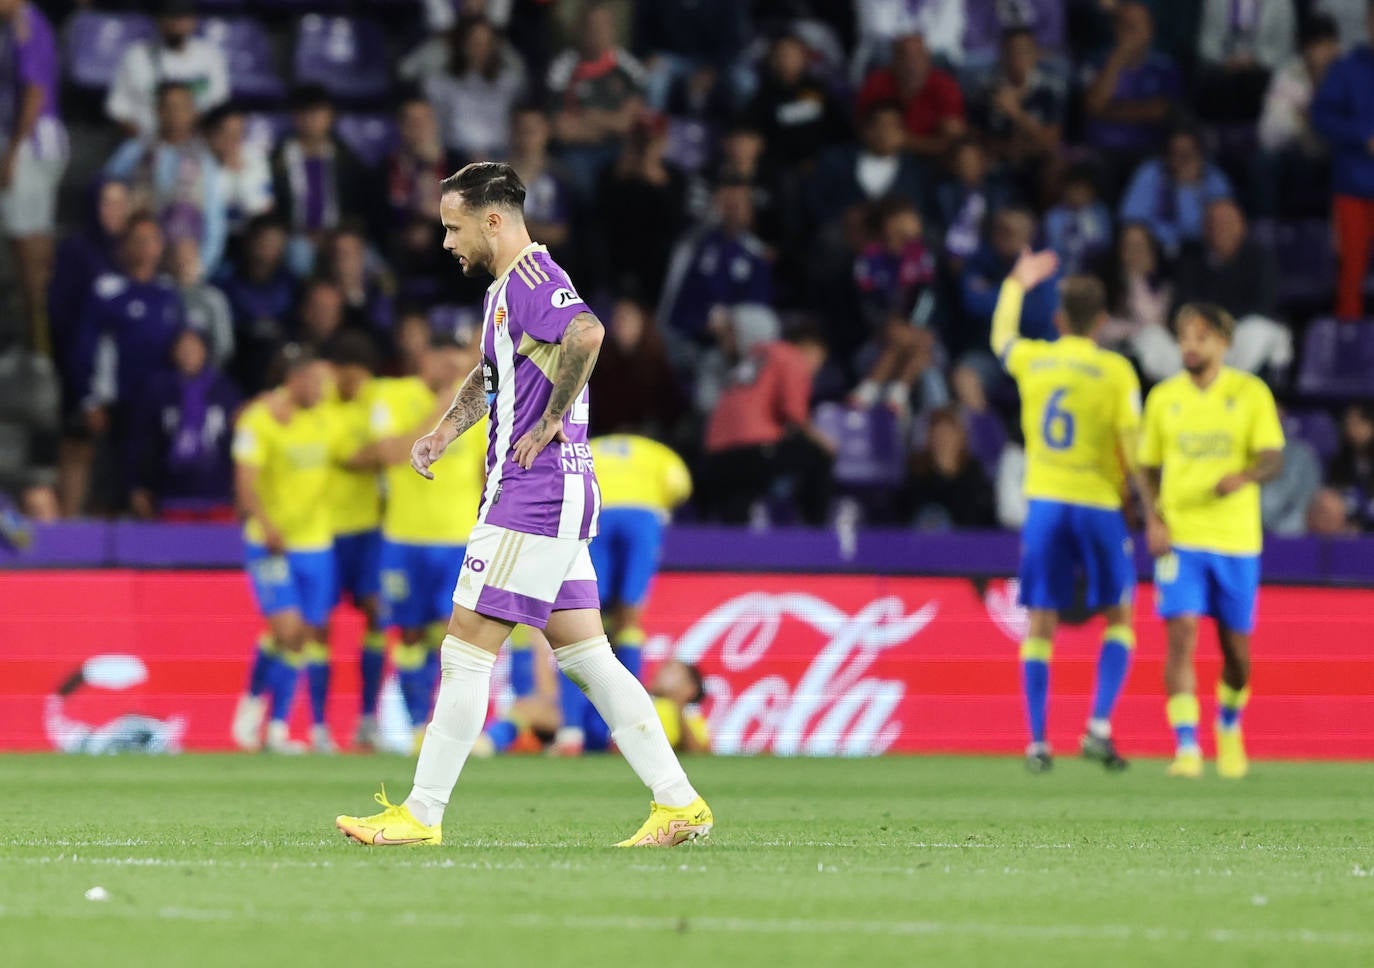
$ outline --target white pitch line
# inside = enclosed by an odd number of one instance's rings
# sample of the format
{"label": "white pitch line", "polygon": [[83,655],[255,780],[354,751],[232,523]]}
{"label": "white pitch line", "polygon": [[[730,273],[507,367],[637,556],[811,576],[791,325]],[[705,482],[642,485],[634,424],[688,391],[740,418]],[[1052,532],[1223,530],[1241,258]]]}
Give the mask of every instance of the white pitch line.
{"label": "white pitch line", "polygon": [[[1196,930],[1121,924],[1073,925],[1021,925],[990,922],[918,920],[897,921],[749,918],[731,917],[593,916],[529,914],[509,915],[487,914],[477,917],[427,912],[421,915],[411,912],[395,920],[400,924],[455,930],[475,928],[546,929],[569,931],[715,932],[764,935],[960,936],[1015,941],[1133,941],[1187,943],[1286,945],[1374,948],[1374,934],[1350,931],[1282,930],[1213,928]],[[204,922],[250,921],[297,925],[303,922],[322,925],[355,924],[353,915],[335,910],[294,911],[166,906],[150,913],[113,904],[61,914],[50,907],[23,911],[0,906],[0,919],[76,917],[85,920],[109,918]]]}

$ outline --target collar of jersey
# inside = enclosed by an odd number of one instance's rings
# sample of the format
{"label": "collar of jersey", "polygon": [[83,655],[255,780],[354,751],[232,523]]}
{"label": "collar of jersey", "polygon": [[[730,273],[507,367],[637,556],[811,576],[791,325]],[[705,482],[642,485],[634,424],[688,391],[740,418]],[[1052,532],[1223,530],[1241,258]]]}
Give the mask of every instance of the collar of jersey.
{"label": "collar of jersey", "polygon": [[543,244],[532,242],[518,253],[501,274],[497,276],[493,282],[488,288],[488,293],[494,294],[506,280],[515,267],[529,254],[536,252],[546,252],[547,248]]}

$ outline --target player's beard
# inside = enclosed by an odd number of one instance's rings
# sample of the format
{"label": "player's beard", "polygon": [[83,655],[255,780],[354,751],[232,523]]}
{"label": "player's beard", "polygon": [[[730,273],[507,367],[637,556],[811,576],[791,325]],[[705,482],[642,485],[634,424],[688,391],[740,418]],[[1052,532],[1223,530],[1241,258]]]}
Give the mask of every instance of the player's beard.
{"label": "player's beard", "polygon": [[1194,376],[1199,376],[1205,373],[1210,369],[1213,362],[1202,356],[1195,354],[1184,354],[1182,360],[1184,368],[1188,373]]}
{"label": "player's beard", "polygon": [[475,277],[484,273],[492,275],[496,274],[494,264],[494,247],[489,240],[482,240],[482,248],[469,254],[464,254],[460,262],[464,276]]}

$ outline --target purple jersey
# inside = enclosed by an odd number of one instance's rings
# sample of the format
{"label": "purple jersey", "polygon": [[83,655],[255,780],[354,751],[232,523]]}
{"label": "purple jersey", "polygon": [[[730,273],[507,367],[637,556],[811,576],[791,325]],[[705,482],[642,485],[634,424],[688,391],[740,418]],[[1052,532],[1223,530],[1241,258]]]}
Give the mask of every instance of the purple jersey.
{"label": "purple jersey", "polygon": [[568,539],[587,539],[596,536],[600,497],[588,441],[589,392],[585,387],[564,418],[563,429],[568,443],[550,442],[528,471],[518,466],[512,454],[513,446],[543,415],[550,399],[564,332],[575,315],[589,311],[564,271],[554,262],[543,245],[532,245],[521,252],[509,269],[489,287],[484,303],[483,370],[490,408],[488,475],[478,521],[514,531]]}

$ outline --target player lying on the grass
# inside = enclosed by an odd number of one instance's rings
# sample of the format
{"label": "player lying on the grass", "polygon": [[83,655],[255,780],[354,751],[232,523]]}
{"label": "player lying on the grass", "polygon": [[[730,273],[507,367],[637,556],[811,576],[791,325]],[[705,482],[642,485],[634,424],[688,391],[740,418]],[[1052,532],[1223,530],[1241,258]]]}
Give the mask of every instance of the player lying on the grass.
{"label": "player lying on the grass", "polygon": [[403,804],[392,805],[379,793],[382,812],[368,817],[340,816],[335,823],[349,836],[367,845],[439,844],[444,810],[465,762],[485,724],[494,659],[516,623],[543,629],[562,671],[581,686],[611,728],[617,747],[655,797],[648,820],[621,846],[675,846],[710,833],[712,812],[689,782],[664,733],[647,691],[615,657],[602,627],[595,573],[586,544],[596,533],[599,496],[587,435],[588,383],[605,331],[543,247],[532,242],[523,218],[525,188],[510,165],[473,162],[442,183],[440,208],[445,248],[471,277],[485,272],[495,277],[485,296],[481,366],[473,369],[438,427],[414,443],[411,464],[426,478],[445,450],[490,411],[487,484],[453,598],[454,608],[442,650],[443,679],[419,756],[413,789]]}
{"label": "player lying on the grass", "polygon": [[1057,274],[1059,261],[1053,252],[1024,252],[999,292],[991,334],[991,347],[1019,386],[1026,457],[1025,493],[1030,502],[1023,530],[1019,582],[1020,603],[1029,610],[1029,634],[1019,649],[1030,737],[1025,764],[1032,772],[1047,772],[1053,763],[1046,732],[1051,648],[1060,613],[1075,606],[1075,582],[1081,576],[1086,584],[1087,608],[1105,612],[1106,622],[1090,715],[1080,744],[1083,755],[1115,771],[1127,766],[1112,740],[1111,717],[1127,675],[1134,643],[1132,604],[1135,582],[1131,546],[1122,512],[1122,497],[1136,445],[1140,410],[1139,384],[1130,363],[1121,355],[1097,347],[1093,336],[1107,320],[1105,293],[1099,279],[1083,275],[1068,276],[1061,282],[1055,320],[1061,335],[1055,342],[1018,337],[1024,294]]}
{"label": "player lying on the grass", "polygon": [[[530,693],[519,695],[504,716],[489,726],[474,748],[473,755],[485,757],[507,752],[538,752],[566,727],[553,668],[542,657],[547,648],[535,647],[536,689]],[[658,715],[670,744],[676,752],[695,753],[709,752],[709,727],[698,706],[705,698],[703,677],[696,666],[669,659],[658,667],[649,687]],[[556,755],[567,755],[554,738],[549,750]],[[606,741],[594,750],[604,751],[610,748],[608,731]],[[589,725],[586,731],[589,736],[599,735]],[[588,706],[589,713],[600,723],[600,717]]]}
{"label": "player lying on the grass", "polygon": [[1200,617],[1214,618],[1224,665],[1217,687],[1216,753],[1218,775],[1240,779],[1249,769],[1239,722],[1250,695],[1250,643],[1259,578],[1262,537],[1259,485],[1277,476],[1282,468],[1283,433],[1272,393],[1258,377],[1223,365],[1236,323],[1228,313],[1216,305],[1197,303],[1182,306],[1174,319],[1185,370],[1155,386],[1147,397],[1139,457],[1147,480],[1147,543],[1154,558],[1158,613],[1167,625],[1168,655],[1165,672],[1168,720],[1176,737],[1176,756],[1168,771],[1172,776],[1199,777],[1204,769],[1197,731],[1200,716],[1193,661]]}
{"label": "player lying on the grass", "polygon": [[244,522],[246,568],[269,632],[259,641],[247,690],[238,705],[231,728],[235,742],[242,749],[259,749],[264,714],[270,711],[265,748],[277,753],[300,753],[304,748],[290,738],[288,720],[305,651],[327,624],[335,586],[331,520],[327,498],[331,465],[342,457],[336,425],[322,403],[329,369],[302,345],[293,344],[284,349],[277,364],[283,372],[281,385],[248,405],[237,421],[233,446],[237,499]]}
{"label": "player lying on the grass", "polygon": [[[640,622],[653,579],[660,563],[665,526],[673,511],[691,495],[693,481],[685,464],[673,450],[646,437],[617,433],[590,441],[602,499],[599,534],[589,545],[606,627],[616,655],[637,679],[641,678],[644,632]],[[605,750],[609,736],[607,728],[579,688],[565,677],[561,678],[562,726],[555,742],[559,755],[576,755],[584,749]]]}
{"label": "player lying on the grass", "polygon": [[[420,376],[378,381],[370,412],[370,442],[356,459],[384,473],[387,497],[382,520],[381,578],[385,623],[399,630],[400,642],[392,654],[401,693],[419,748],[439,678],[439,652],[453,592],[477,511],[484,479],[485,449],[480,435],[485,429],[485,417],[432,468],[433,480],[428,481],[411,470],[409,451],[414,438],[438,418],[479,359],[476,345],[462,345],[451,337],[436,337],[420,357]],[[381,651],[363,655],[362,712],[356,739],[360,747],[375,747],[377,732],[376,710],[384,671]]]}

